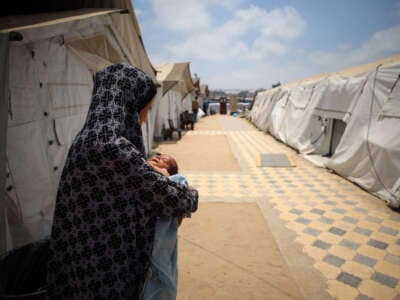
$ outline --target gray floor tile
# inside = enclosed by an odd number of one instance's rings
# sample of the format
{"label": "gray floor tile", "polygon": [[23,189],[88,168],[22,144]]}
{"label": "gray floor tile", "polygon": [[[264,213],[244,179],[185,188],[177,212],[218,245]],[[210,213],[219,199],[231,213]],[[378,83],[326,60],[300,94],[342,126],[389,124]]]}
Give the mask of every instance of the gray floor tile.
{"label": "gray floor tile", "polygon": [[321,215],[325,213],[325,211],[321,209],[313,208],[313,209],[309,211],[312,213]]}
{"label": "gray floor tile", "polygon": [[336,235],[343,236],[346,232],[345,230],[335,227],[331,227],[329,230],[329,232]]}
{"label": "gray floor tile", "polygon": [[388,247],[388,244],[384,242],[373,239],[371,239],[368,241],[368,245],[369,245],[376,248],[384,250]]}
{"label": "gray floor tile", "polygon": [[300,217],[295,220],[295,221],[302,224],[309,225],[307,224],[311,223],[311,220],[306,218]]}
{"label": "gray floor tile", "polygon": [[342,247],[343,246],[347,248],[355,250],[358,249],[359,245],[359,244],[349,240],[345,239],[344,239],[339,243]]}
{"label": "gray floor tile", "polygon": [[[389,253],[384,257],[385,261],[389,262],[396,265],[400,265],[400,256],[393,255]],[[400,274],[399,275],[400,277]]]}
{"label": "gray floor tile", "polygon": [[384,226],[379,229],[379,232],[381,232],[394,236],[396,236],[399,232],[400,231],[389,227],[387,227]]}
{"label": "gray floor tile", "polygon": [[395,288],[398,282],[398,279],[395,278],[385,274],[379,272],[375,272],[371,277],[371,279],[382,284],[392,288]]}
{"label": "gray floor tile", "polygon": [[361,264],[366,265],[370,267],[373,267],[376,263],[377,261],[374,259],[370,257],[359,254],[357,254],[354,258],[353,260]]}
{"label": "gray floor tile", "polygon": [[349,223],[354,224],[358,223],[358,219],[346,216],[342,218],[343,221]]}
{"label": "gray floor tile", "polygon": [[305,233],[316,237],[317,236],[321,233],[321,231],[310,227],[308,227],[304,229],[303,232]]}
{"label": "gray floor tile", "polygon": [[321,240],[316,240],[312,245],[315,247],[323,249],[325,249],[325,250],[330,248],[331,246],[331,244],[323,241]]}
{"label": "gray floor tile", "polygon": [[325,262],[329,264],[333,265],[337,267],[340,267],[344,262],[345,264],[345,259],[339,257],[334,255],[328,254],[330,255],[325,256],[323,260]]}
{"label": "gray floor tile", "polygon": [[357,227],[353,230],[358,233],[366,236],[370,236],[372,233],[372,231],[371,230],[360,227]]}
{"label": "gray floor tile", "polygon": [[362,281],[361,278],[358,277],[352,274],[345,272],[341,272],[336,279],[339,281],[340,281],[345,284],[349,285],[355,288],[357,288],[361,282]]}

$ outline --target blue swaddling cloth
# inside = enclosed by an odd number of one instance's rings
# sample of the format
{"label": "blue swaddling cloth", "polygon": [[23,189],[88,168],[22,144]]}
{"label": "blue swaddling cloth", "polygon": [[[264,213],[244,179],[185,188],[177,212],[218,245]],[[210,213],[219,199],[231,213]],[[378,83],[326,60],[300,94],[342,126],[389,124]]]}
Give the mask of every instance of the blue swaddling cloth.
{"label": "blue swaddling cloth", "polygon": [[[151,263],[148,274],[144,287],[143,294],[143,299],[147,300],[151,299],[156,300],[169,300],[176,299],[177,291],[177,281],[178,277],[177,260],[177,238],[178,222],[177,218],[161,217],[157,220],[155,227],[155,232]],[[188,186],[188,182],[185,176],[178,174],[167,177],[173,181]]]}

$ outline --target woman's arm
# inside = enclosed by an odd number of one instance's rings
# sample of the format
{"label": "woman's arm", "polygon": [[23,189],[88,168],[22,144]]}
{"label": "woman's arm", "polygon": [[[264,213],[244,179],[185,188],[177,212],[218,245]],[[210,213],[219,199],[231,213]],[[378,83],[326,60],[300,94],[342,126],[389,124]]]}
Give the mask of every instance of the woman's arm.
{"label": "woman's arm", "polygon": [[156,171],[144,160],[138,167],[139,171],[143,178],[142,187],[142,191],[146,191],[140,194],[139,196],[141,204],[155,215],[173,217],[189,217],[191,213],[196,211],[198,206],[198,194],[197,190],[188,188],[183,185],[173,182],[163,175]]}
{"label": "woman's arm", "polygon": [[162,216],[173,217],[188,216],[197,210],[198,202],[198,192],[195,190],[191,190],[180,184],[173,182],[163,175],[152,168],[146,161],[141,153],[126,139],[123,138],[115,143],[107,145],[103,150],[103,156],[107,160],[106,164],[122,177],[122,185],[123,191],[127,196],[136,201],[138,205],[149,213],[155,216]]}

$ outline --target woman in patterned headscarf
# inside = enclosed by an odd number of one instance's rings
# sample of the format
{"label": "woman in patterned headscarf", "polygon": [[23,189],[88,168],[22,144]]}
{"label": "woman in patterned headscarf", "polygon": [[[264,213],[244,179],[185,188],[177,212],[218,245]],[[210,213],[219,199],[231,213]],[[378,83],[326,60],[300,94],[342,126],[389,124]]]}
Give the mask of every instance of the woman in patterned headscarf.
{"label": "woman in patterned headscarf", "polygon": [[138,299],[148,269],[153,245],[155,220],[159,216],[175,217],[188,216],[197,209],[198,193],[194,190],[190,190],[171,181],[156,171],[146,162],[138,113],[151,102],[156,92],[156,86],[146,74],[137,68],[124,64],[115,64],[96,74],[91,105],[83,128],[76,137],[69,151],[60,182],[58,191],[50,243],[50,256],[48,264],[48,294],[51,299]]}

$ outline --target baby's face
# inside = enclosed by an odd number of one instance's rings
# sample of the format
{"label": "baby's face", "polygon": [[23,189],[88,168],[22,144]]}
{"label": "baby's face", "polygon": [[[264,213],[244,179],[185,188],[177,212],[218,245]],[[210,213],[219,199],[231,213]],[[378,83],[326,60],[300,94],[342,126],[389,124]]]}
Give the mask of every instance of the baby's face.
{"label": "baby's face", "polygon": [[173,158],[170,155],[166,154],[162,154],[153,157],[149,159],[149,163],[152,165],[162,169],[167,169],[167,170],[171,167],[172,161]]}

